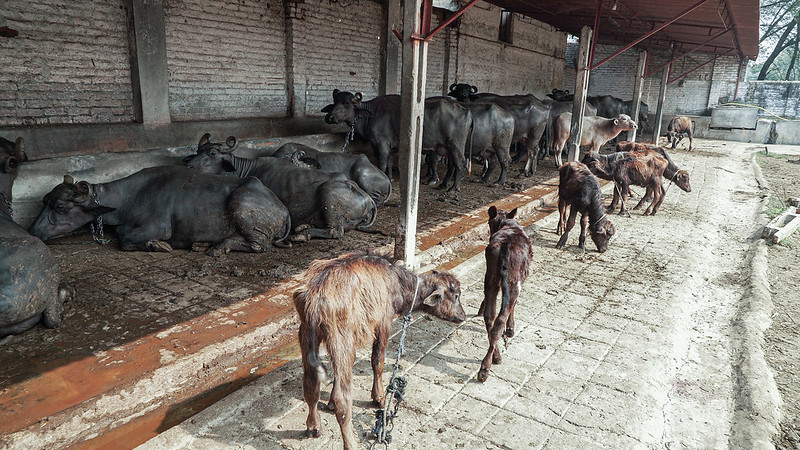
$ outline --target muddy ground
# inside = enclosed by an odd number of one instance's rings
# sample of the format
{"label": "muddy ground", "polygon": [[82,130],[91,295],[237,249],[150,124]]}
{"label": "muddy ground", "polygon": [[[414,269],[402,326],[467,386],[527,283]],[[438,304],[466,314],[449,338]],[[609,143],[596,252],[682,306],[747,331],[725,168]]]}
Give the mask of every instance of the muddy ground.
{"label": "muddy ground", "polygon": [[[49,242],[49,247],[59,261],[62,272],[62,281],[76,289],[77,296],[65,306],[62,327],[52,330],[39,326],[23,334],[0,340],[0,393],[12,385],[45,371],[134,340],[265,291],[278,282],[305,269],[312,259],[333,257],[352,249],[373,249],[393,243],[399,210],[400,188],[395,175],[392,197],[379,210],[378,217],[372,228],[377,234],[349,231],[342,240],[318,240],[262,254],[232,253],[215,258],[200,252],[177,250],[171,253],[123,252],[118,250],[113,228],[106,226],[105,237],[112,240],[107,246],[93,243],[87,227],[74,235]],[[524,161],[514,164],[505,187],[480,183],[477,173],[466,178],[459,193],[451,194],[426,185],[421,186],[419,205],[419,228],[423,229],[557,176],[552,160],[547,160],[532,177],[519,177]],[[444,176],[444,165],[438,171]],[[491,180],[497,179],[497,170]]]}
{"label": "muddy ground", "polygon": [[[800,279],[800,233],[795,233],[777,245],[768,245],[769,279],[774,309],[771,328],[766,333],[766,357],[773,371],[783,402],[783,411],[784,415],[780,435],[776,442],[776,446],[781,449],[800,449],[800,356],[800,294],[798,290]],[[770,219],[787,207],[786,201],[790,197],[800,197],[800,156],[760,153],[757,161],[768,184],[770,195],[767,214]]]}

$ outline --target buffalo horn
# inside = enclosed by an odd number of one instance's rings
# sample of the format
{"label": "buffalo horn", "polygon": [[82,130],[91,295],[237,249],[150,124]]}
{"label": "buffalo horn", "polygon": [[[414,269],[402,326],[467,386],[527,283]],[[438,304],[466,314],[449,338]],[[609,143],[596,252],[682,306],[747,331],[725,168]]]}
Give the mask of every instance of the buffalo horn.
{"label": "buffalo horn", "polygon": [[203,145],[208,143],[210,139],[210,133],[205,133],[200,139],[200,140],[198,144],[198,149]]}
{"label": "buffalo horn", "polygon": [[76,184],[76,188],[79,194],[79,195],[74,198],[74,201],[78,203],[82,203],[88,200],[92,193],[92,189],[90,184],[86,181],[81,181]]}
{"label": "buffalo horn", "polygon": [[19,137],[16,139],[14,156],[20,161],[27,161],[27,157],[23,149],[23,137]]}
{"label": "buffalo horn", "polygon": [[237,139],[233,136],[229,136],[226,140],[226,144],[228,148],[225,152],[226,153],[232,152],[236,147],[237,147],[238,143]]}
{"label": "buffalo horn", "polygon": [[472,85],[470,89],[471,93],[475,94],[476,92],[477,94],[478,90],[477,86]]}
{"label": "buffalo horn", "polygon": [[358,102],[361,102],[362,98],[362,94],[360,92],[356,92],[354,95],[354,99]]}
{"label": "buffalo horn", "polygon": [[63,183],[66,184],[74,184],[74,180],[72,176],[68,175],[64,175],[64,179]]}
{"label": "buffalo horn", "polygon": [[457,85],[458,84],[454,83],[450,85],[449,90],[452,91],[454,90]]}

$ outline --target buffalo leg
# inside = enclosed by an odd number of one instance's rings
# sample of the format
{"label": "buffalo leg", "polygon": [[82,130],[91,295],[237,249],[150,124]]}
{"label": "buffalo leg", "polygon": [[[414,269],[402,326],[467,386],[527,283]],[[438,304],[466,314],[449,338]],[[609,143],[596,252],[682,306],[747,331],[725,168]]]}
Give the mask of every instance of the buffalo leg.
{"label": "buffalo leg", "polygon": [[579,248],[585,249],[586,233],[588,222],[589,217],[587,213],[582,213],[580,221],[581,229],[579,237]]}
{"label": "buffalo leg", "polygon": [[[664,199],[665,190],[662,184],[658,183],[654,188],[654,196],[653,201],[644,214],[647,215],[649,211],[651,215],[655,215]],[[652,211],[650,211],[652,207]]]}
{"label": "buffalo leg", "polygon": [[378,165],[377,165],[379,169],[385,173],[391,181],[392,177],[390,155],[391,149],[389,145],[385,143],[381,142],[373,142],[372,146],[374,150]]}
{"label": "buffalo leg", "polygon": [[487,270],[484,282],[484,297],[483,304],[485,307],[483,313],[484,322],[489,340],[489,347],[478,374],[478,381],[483,382],[488,378],[489,369],[493,362],[498,363],[500,359],[499,350],[492,338],[492,331],[495,325],[496,317],[496,301],[500,288],[500,284],[495,273],[499,269],[497,260],[493,261],[487,261]]}
{"label": "buffalo leg", "polygon": [[271,245],[268,241],[265,246],[261,243],[251,241],[249,242],[242,237],[230,237],[218,243],[209,249],[207,253],[212,256],[218,256],[222,254],[226,254],[233,251],[256,253],[266,252],[271,249]]}
{"label": "buffalo leg", "polygon": [[559,221],[557,227],[557,234],[562,235],[565,229],[567,218],[567,208],[569,207],[569,203],[565,200],[559,199],[558,207],[559,213]]}
{"label": "buffalo leg", "polygon": [[352,387],[353,367],[355,356],[354,350],[346,350],[346,346],[336,342],[330,342],[331,348],[337,348],[343,350],[335,357],[331,354],[331,361],[335,375],[335,384],[338,388],[332,391],[332,398],[334,402],[334,413],[339,424],[341,431],[343,442],[343,449],[350,450],[357,448],[352,421],[352,396],[351,391]]}
{"label": "buffalo leg", "polygon": [[488,377],[488,372],[492,364],[500,364],[502,361],[499,350],[499,342],[501,337],[506,330],[506,325],[510,314],[513,309],[512,306],[516,301],[519,292],[518,289],[519,285],[516,283],[503,287],[508,289],[508,292],[504,292],[503,296],[508,298],[508,303],[502,305],[499,313],[496,317],[489,333],[489,338],[490,346],[484,359],[481,366],[478,377],[479,381],[485,381]]}
{"label": "buffalo leg", "polygon": [[454,164],[451,158],[447,158],[447,170],[444,178],[442,181],[442,183],[437,186],[437,189],[446,189],[449,184],[451,179],[454,175],[455,169],[453,165]]}
{"label": "buffalo leg", "polygon": [[373,373],[372,400],[378,406],[383,407],[384,403],[383,376],[386,345],[390,332],[390,328],[386,326],[380,328],[376,331],[376,335],[372,350],[371,362]]}
{"label": "buffalo leg", "polygon": [[693,140],[692,130],[690,128],[687,133],[689,141],[689,149],[687,150],[691,151],[692,150]]}
{"label": "buffalo leg", "polygon": [[501,172],[499,178],[494,183],[501,185],[505,183],[511,162],[511,158],[508,149],[501,146],[496,146],[495,149],[496,157],[499,161],[501,168]]}
{"label": "buffalo leg", "polygon": [[569,234],[570,230],[574,227],[577,214],[578,208],[573,205],[570,209],[570,214],[565,226],[564,231],[555,248],[563,248],[565,244]]}
{"label": "buffalo leg", "polygon": [[619,187],[620,208],[619,215],[629,214],[626,208],[626,204],[627,194],[629,187],[627,183],[623,181],[618,182],[615,186]]}
{"label": "buffalo leg", "polygon": [[75,291],[70,287],[59,285],[57,295],[48,304],[42,314],[42,323],[49,328],[57,328],[61,323],[63,315],[63,304],[73,298]]}
{"label": "buffalo leg", "polygon": [[320,425],[321,421],[318,409],[318,404],[320,397],[320,382],[316,368],[311,365],[309,359],[310,355],[318,355],[319,347],[319,342],[310,337],[308,328],[305,324],[301,323],[299,331],[299,337],[304,371],[303,382],[303,389],[304,399],[307,404],[309,412],[306,422],[306,431],[305,433],[307,437],[318,437],[320,433]]}
{"label": "buffalo leg", "polygon": [[438,170],[437,166],[438,164],[439,158],[438,154],[434,151],[428,151],[425,156],[425,160],[427,168],[427,177],[426,184],[431,185],[435,184],[439,182]]}

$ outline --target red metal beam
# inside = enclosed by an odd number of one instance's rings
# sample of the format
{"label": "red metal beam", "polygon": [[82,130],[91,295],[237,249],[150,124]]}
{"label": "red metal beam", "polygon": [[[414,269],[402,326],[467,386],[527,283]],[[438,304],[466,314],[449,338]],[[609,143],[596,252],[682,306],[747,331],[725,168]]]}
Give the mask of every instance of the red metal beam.
{"label": "red metal beam", "polygon": [[436,28],[429,32],[425,31],[424,40],[429,41],[440,31],[445,27],[457,19],[462,15],[469,9],[481,0],[472,0],[465,5],[451,16],[451,17],[439,24]]}
{"label": "red metal beam", "polygon": [[589,67],[592,70],[631,48],[675,22],[698,8],[710,0],[701,0],[685,10],[673,18],[647,33],[628,45],[597,63]]}
{"label": "red metal beam", "polygon": [[709,60],[682,74],[668,81],[667,84],[670,84],[685,77],[690,74],[699,69],[713,62],[718,58],[727,54],[730,53],[730,50],[721,54],[714,55],[714,57]]}
{"label": "red metal beam", "polygon": [[419,32],[422,36],[426,36],[430,32],[431,26],[431,20],[433,5],[433,0],[422,0],[420,29]]}
{"label": "red metal beam", "polygon": [[658,72],[669,64],[674,62],[677,60],[695,52],[701,48],[705,46],[710,42],[723,35],[730,31],[732,29],[728,29],[721,32],[711,37],[707,40],[688,51],[678,56],[673,58],[667,62],[656,68],[646,73],[645,77],[652,75],[654,73]]}
{"label": "red metal beam", "polygon": [[742,72],[743,65],[743,59],[740,55],[740,61],[738,69],[737,77],[734,95],[733,101],[735,102],[737,99],[740,81]]}

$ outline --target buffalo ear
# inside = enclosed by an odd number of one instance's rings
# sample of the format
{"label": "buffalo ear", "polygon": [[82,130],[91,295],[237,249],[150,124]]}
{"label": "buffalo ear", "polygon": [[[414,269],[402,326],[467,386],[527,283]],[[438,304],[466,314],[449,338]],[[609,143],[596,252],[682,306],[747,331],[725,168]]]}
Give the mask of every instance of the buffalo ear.
{"label": "buffalo ear", "polygon": [[326,113],[331,112],[334,107],[334,105],[332,104],[328,104],[328,105],[323,108],[322,108],[321,112],[325,112]]}
{"label": "buffalo ear", "polygon": [[615,126],[619,124],[619,118],[615,118],[617,119],[614,119],[614,124]]}
{"label": "buffalo ear", "polygon": [[458,84],[454,83],[450,85],[449,90],[452,91],[454,90],[457,85]]}
{"label": "buffalo ear", "polygon": [[478,90],[477,86],[472,85],[470,89],[470,91],[473,95],[474,94],[478,92]]}
{"label": "buffalo ear", "polygon": [[341,92],[337,89],[334,89],[333,92],[333,97],[335,103],[336,99],[337,95]]}
{"label": "buffalo ear", "polygon": [[489,209],[488,212],[490,220],[491,219],[495,218],[497,215],[497,210],[496,206],[492,205]]}
{"label": "buffalo ear", "polygon": [[222,161],[222,167],[225,172],[234,172],[235,168],[231,162],[226,159]]}
{"label": "buffalo ear", "polygon": [[63,183],[66,184],[74,184],[74,180],[72,176],[68,175],[64,175],[64,178]]}
{"label": "buffalo ear", "polygon": [[362,100],[362,93],[358,92],[357,91],[354,95],[354,98],[356,102],[360,103]]}
{"label": "buffalo ear", "polygon": [[210,140],[210,133],[205,133],[200,139],[198,143],[198,148],[205,144],[207,144]]}
{"label": "buffalo ear", "polygon": [[442,296],[441,295],[441,291],[442,290],[438,289],[431,294],[423,299],[422,304],[423,304],[430,307],[435,307],[440,301]]}
{"label": "buffalo ear", "polygon": [[11,156],[6,159],[6,160],[4,164],[4,171],[6,172],[10,172],[19,165],[19,161],[16,157],[12,156]]}
{"label": "buffalo ear", "polygon": [[508,213],[506,217],[509,219],[513,219],[515,216],[518,210],[518,208],[514,208],[513,210]]}

